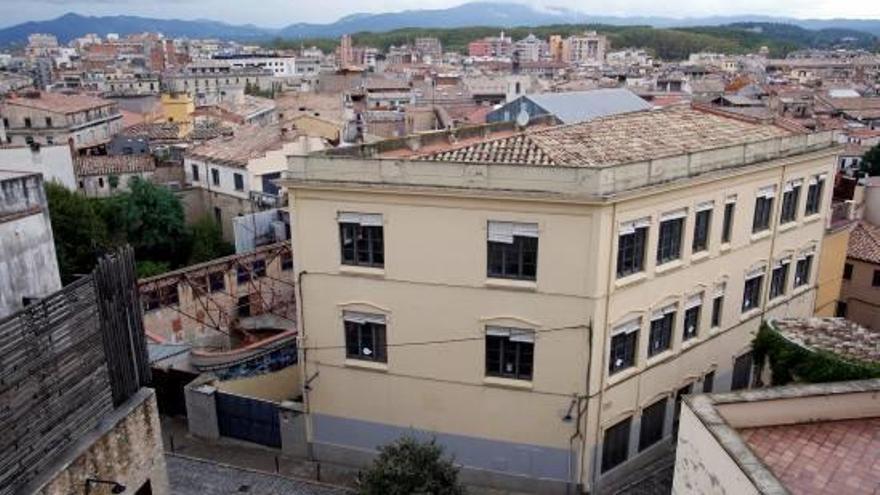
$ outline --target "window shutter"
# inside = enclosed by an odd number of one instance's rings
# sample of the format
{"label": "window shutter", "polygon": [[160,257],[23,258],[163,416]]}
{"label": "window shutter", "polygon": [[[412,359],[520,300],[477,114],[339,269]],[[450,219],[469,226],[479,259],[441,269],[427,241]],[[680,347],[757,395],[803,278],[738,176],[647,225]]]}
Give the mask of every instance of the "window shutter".
{"label": "window shutter", "polygon": [[508,222],[502,222],[490,221],[488,225],[488,240],[491,242],[496,242],[509,244],[513,244],[513,224]]}
{"label": "window shutter", "polygon": [[706,201],[698,204],[695,209],[697,212],[710,210],[714,209],[714,201]]}
{"label": "window shutter", "polygon": [[640,219],[626,222],[622,222],[619,227],[619,235],[627,235],[635,233],[636,230],[640,228],[645,228],[649,227],[650,223],[650,218],[644,218]]}
{"label": "window shutter", "polygon": [[714,293],[714,297],[723,297],[725,293],[726,289],[726,284],[720,284],[716,286]]}
{"label": "window shutter", "polygon": [[678,219],[683,218],[687,216],[687,209],[683,208],[678,210],[673,211],[662,214],[660,221],[664,221]]}
{"label": "window shutter", "polygon": [[688,298],[685,304],[685,310],[700,306],[702,305],[703,293],[699,293]]}
{"label": "window shutter", "polygon": [[767,186],[758,190],[757,197],[760,198],[771,198],[775,197],[776,188],[776,185]]}
{"label": "window shutter", "polygon": [[345,321],[360,324],[370,323],[383,325],[386,323],[386,319],[384,315],[373,314],[357,312],[346,311],[342,314]]}
{"label": "window shutter", "polygon": [[761,266],[763,267],[756,268],[750,271],[746,274],[746,280],[748,280],[756,278],[765,274],[766,270],[766,266]]}
{"label": "window shutter", "polygon": [[337,216],[338,223],[354,223],[363,226],[383,226],[382,215],[380,214],[370,214],[350,212],[340,212]]}
{"label": "window shutter", "polygon": [[737,195],[729,195],[725,200],[725,204],[735,204],[737,201]]}
{"label": "window shutter", "polygon": [[636,318],[615,327],[612,331],[612,336],[620,334],[630,333],[638,331],[641,329],[641,318]]}

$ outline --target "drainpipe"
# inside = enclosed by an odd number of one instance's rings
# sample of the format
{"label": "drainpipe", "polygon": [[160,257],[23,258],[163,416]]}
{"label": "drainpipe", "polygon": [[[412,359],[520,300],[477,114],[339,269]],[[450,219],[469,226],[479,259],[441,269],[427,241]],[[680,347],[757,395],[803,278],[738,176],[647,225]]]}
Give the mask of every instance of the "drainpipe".
{"label": "drainpipe", "polygon": [[306,271],[300,271],[297,276],[297,290],[299,298],[298,305],[299,321],[298,319],[299,346],[301,353],[302,370],[301,383],[303,398],[303,414],[305,415],[306,445],[307,459],[314,462],[314,455],[312,441],[312,434],[313,430],[311,422],[309,392],[309,385],[310,381],[307,369],[307,350],[305,344],[305,327],[304,304],[302,285],[303,277],[309,273]]}
{"label": "drainpipe", "polygon": [[[598,458],[599,433],[601,428],[602,404],[604,397],[604,373],[607,368],[607,359],[608,353],[604,346],[605,340],[605,330],[609,323],[609,311],[613,274],[611,268],[612,264],[609,259],[606,276],[606,287],[604,319],[601,335],[603,335],[601,363],[602,366],[599,371],[600,381],[598,395],[599,397],[598,402],[596,428],[595,427],[596,439],[591,460],[590,492],[595,492],[598,480],[599,469]],[[612,205],[612,213],[611,232],[608,239],[613,239],[614,233],[614,226],[617,222],[616,217],[617,202]],[[645,248],[647,257],[647,245]]]}

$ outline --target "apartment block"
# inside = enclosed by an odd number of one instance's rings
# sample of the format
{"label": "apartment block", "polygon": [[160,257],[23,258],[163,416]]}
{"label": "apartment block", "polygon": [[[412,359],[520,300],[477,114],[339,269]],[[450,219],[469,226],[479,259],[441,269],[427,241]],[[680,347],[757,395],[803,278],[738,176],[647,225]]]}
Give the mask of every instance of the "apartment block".
{"label": "apartment block", "polygon": [[584,123],[540,129],[436,150],[429,147],[406,159],[319,155],[289,158],[288,178],[296,270],[300,285],[300,344],[309,441],[316,459],[359,465],[371,459],[377,447],[411,431],[434,435],[463,466],[462,476],[468,483],[544,493],[599,492],[624,484],[633,470],[667,452],[674,445],[681,399],[690,392],[746,389],[753,383],[751,341],[765,317],[809,316],[814,309],[816,260],[821,250],[837,147],[831,133],[811,133],[784,120],[759,120],[688,105],[603,117]]}

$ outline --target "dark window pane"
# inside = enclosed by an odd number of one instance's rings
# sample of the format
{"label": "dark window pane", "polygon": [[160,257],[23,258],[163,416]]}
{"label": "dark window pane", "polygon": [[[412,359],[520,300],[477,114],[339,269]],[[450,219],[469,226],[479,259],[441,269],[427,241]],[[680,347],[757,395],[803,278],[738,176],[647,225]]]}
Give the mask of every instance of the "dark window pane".
{"label": "dark window pane", "polygon": [[635,362],[636,348],[638,332],[621,333],[613,336],[611,340],[609,366],[609,374],[613,374],[621,370],[634,366]]}
{"label": "dark window pane", "polygon": [[487,276],[495,278],[503,278],[527,280],[536,280],[538,239],[534,237],[514,236],[512,243],[487,241]]}
{"label": "dark window pane", "polygon": [[661,223],[659,229],[659,236],[657,254],[657,262],[660,264],[680,258],[681,252],[682,231],[684,223],[684,218],[677,218],[679,219],[667,220]]}
{"label": "dark window pane", "polygon": [[853,265],[849,263],[846,263],[844,267],[843,275],[843,279],[846,280],[851,280],[852,278],[853,269]]}
{"label": "dark window pane", "polygon": [[383,226],[364,226],[357,223],[351,223],[341,222],[340,227],[340,244],[342,264],[375,267],[384,267],[384,251]]}
{"label": "dark window pane", "polygon": [[644,268],[645,242],[647,231],[646,227],[636,228],[633,233],[620,235],[618,243],[617,277],[623,277],[635,273],[641,272]]}
{"label": "dark window pane", "polygon": [[734,391],[748,388],[751,384],[752,368],[752,353],[750,352],[736,358],[734,365],[731,390]]}
{"label": "dark window pane", "polygon": [[649,357],[657,354],[670,348],[671,344],[672,330],[674,323],[674,313],[667,313],[661,318],[651,321],[648,355]]}
{"label": "dark window pane", "polygon": [[725,206],[723,223],[722,236],[722,243],[729,243],[731,240],[733,223],[735,211],[735,203],[727,203]]}
{"label": "dark window pane", "polygon": [[346,355],[347,358],[379,362],[387,362],[387,354],[385,336],[386,328],[384,324],[368,322],[358,323],[359,322],[345,321]]}
{"label": "dark window pane", "polygon": [[485,340],[486,350],[486,375],[513,379],[528,380],[532,379],[533,361],[533,353],[534,343],[520,340],[511,340],[511,336],[487,335]]}
{"label": "dark window pane", "polygon": [[605,430],[603,442],[601,470],[605,472],[624,462],[628,457],[630,432],[631,426],[631,418],[628,418]]}
{"label": "dark window pane", "polygon": [[711,320],[711,324],[713,328],[719,327],[721,324],[722,315],[724,298],[723,296],[718,296],[713,299],[713,306]]}
{"label": "dark window pane", "polygon": [[715,372],[713,371],[708,373],[704,376],[702,388],[702,393],[711,393],[714,388],[714,382]]}
{"label": "dark window pane", "polygon": [[701,311],[701,306],[696,306],[686,310],[684,317],[684,325],[683,340],[688,340],[697,336],[699,331],[699,323]]}
{"label": "dark window pane", "polygon": [[692,251],[697,252],[707,250],[709,246],[709,233],[711,226],[711,222],[712,210],[705,210],[696,212],[694,230],[694,235],[692,245]]}
{"label": "dark window pane", "polygon": [[663,430],[665,422],[668,398],[663,398],[643,410],[641,420],[639,442],[639,452],[661,440],[663,436]]}

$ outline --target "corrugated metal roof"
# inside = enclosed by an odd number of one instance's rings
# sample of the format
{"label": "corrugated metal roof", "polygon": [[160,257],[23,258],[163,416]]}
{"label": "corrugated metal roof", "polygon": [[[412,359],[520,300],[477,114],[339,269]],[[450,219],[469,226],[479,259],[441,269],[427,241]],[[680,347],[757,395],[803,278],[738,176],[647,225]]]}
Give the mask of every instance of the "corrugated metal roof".
{"label": "corrugated metal roof", "polygon": [[549,93],[529,95],[524,96],[559,119],[563,124],[568,124],[588,121],[599,117],[651,109],[650,104],[627,89],[612,88],[562,93]]}

